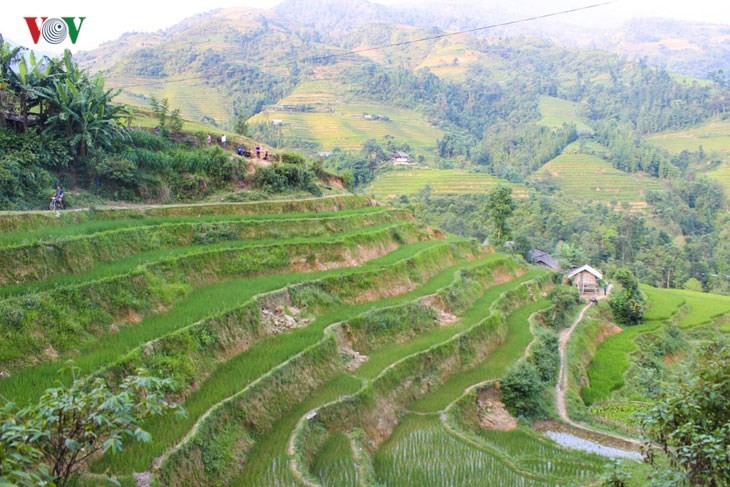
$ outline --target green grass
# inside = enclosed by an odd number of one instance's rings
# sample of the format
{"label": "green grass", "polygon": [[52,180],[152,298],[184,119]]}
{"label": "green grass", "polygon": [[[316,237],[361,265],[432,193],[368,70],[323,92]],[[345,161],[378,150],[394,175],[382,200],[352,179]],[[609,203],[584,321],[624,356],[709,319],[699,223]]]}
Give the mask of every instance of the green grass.
{"label": "green grass", "polygon": [[662,325],[656,322],[647,324],[628,327],[621,332],[605,339],[598,349],[596,354],[590,364],[588,371],[590,387],[584,387],[580,392],[581,396],[586,404],[590,405],[597,401],[604,401],[609,399],[612,392],[623,387],[625,374],[630,365],[629,354],[637,349],[633,339],[640,334],[656,330]]}
{"label": "green grass", "polygon": [[[472,369],[453,376],[439,388],[409,405],[410,410],[418,412],[433,412],[440,411],[459,398],[469,386],[488,380],[500,377],[506,369],[520,358],[532,339],[531,333],[528,321],[530,315],[535,312],[544,309],[551,304],[543,298],[533,303],[521,307],[507,317],[508,331],[505,341],[489,354],[484,361]],[[464,320],[472,319],[473,313],[482,313],[488,308],[489,304],[477,303],[464,318]],[[536,270],[523,276],[517,281],[522,282],[540,275]]]}
{"label": "green grass", "polygon": [[85,237],[106,232],[143,227],[154,227],[164,225],[233,222],[257,222],[272,221],[272,222],[331,218],[364,215],[392,211],[381,207],[368,207],[337,212],[325,212],[236,215],[227,214],[221,215],[187,216],[177,217],[148,217],[142,218],[98,220],[91,219],[82,223],[60,226],[49,226],[30,231],[18,232],[8,232],[0,235],[0,247],[4,247],[42,243],[54,243],[58,241],[72,238]]}
{"label": "green grass", "polygon": [[701,145],[705,153],[717,152],[725,161],[730,160],[730,121],[722,120],[714,120],[686,130],[656,134],[645,137],[646,140],[674,154],[678,154],[684,150],[696,153]]}
{"label": "green grass", "polygon": [[348,438],[342,433],[336,433],[330,436],[317,454],[314,464],[312,466],[312,472],[324,486],[340,487],[348,485],[357,486],[358,473],[355,467],[353,456],[352,447]]}
{"label": "green grass", "polygon": [[153,459],[161,454],[165,449],[179,441],[197,419],[214,404],[238,392],[264,373],[321,339],[324,328],[333,323],[345,320],[370,309],[403,303],[424,295],[430,294],[443,287],[453,279],[454,272],[462,266],[454,266],[435,275],[422,286],[402,295],[376,301],[340,306],[320,316],[306,327],[266,339],[255,346],[236,356],[218,368],[184,403],[189,416],[183,420],[169,416],[157,418],[148,425],[149,431],[156,441],[138,446],[133,450],[126,450],[113,457],[106,457],[94,469],[101,470],[108,468],[117,473],[127,473],[133,470],[140,471],[147,468]]}
{"label": "green grass", "polygon": [[506,486],[520,486],[527,487],[556,485],[547,478],[532,475],[527,476],[511,468],[497,456],[456,439],[444,430],[437,416],[426,416],[408,415],[399,425],[390,438],[378,450],[374,459],[377,481],[382,485],[390,487],[411,486],[427,487],[483,485]]}
{"label": "green grass", "polygon": [[559,485],[577,483],[582,485],[595,479],[601,471],[606,459],[599,456],[559,447],[550,440],[534,432],[519,427],[510,431],[498,431],[478,428],[476,435],[479,443],[495,454],[512,462],[521,470],[530,474],[544,476],[549,478]]}
{"label": "green grass", "polygon": [[649,404],[641,402],[631,401],[608,401],[593,404],[590,408],[591,415],[610,425],[616,425],[622,428],[628,427],[638,432],[640,425],[637,413],[644,412],[649,409]]}
{"label": "green grass", "polygon": [[[361,382],[346,374],[341,374],[320,388],[305,401],[293,405],[288,414],[278,420],[272,430],[264,436],[257,438],[256,444],[249,453],[246,466],[242,474],[231,482],[231,485],[250,486],[271,486],[298,485],[288,466],[287,455],[287,446],[290,434],[299,419],[308,411],[323,405],[345,394],[352,394],[361,386]],[[320,461],[318,474],[323,475],[327,470],[326,478],[331,473],[336,475],[342,470],[349,470],[350,465],[342,463],[347,457],[342,458],[342,454],[345,450],[343,442],[347,437],[340,436],[336,441],[327,448],[331,451],[322,452],[324,458]],[[337,464],[337,468],[331,468],[333,464]],[[349,441],[345,448],[350,449]],[[342,484],[328,484],[324,485],[344,485]]]}
{"label": "green grass", "polygon": [[227,241],[206,245],[193,245],[170,248],[160,248],[156,250],[139,253],[111,262],[98,265],[87,271],[77,274],[51,276],[44,280],[12,285],[7,285],[0,288],[0,298],[5,297],[47,291],[55,288],[84,285],[99,280],[127,274],[133,272],[140,266],[158,265],[165,262],[169,262],[179,259],[192,259],[203,254],[209,254],[231,250],[242,250],[247,248],[285,245],[286,246],[301,244],[306,245],[324,244],[345,238],[396,227],[400,224],[386,223],[313,238],[290,238],[285,240],[275,239]]}
{"label": "green grass", "polygon": [[649,286],[642,286],[642,289],[646,296],[648,301],[648,308],[644,315],[644,321],[662,321],[667,320],[676,314],[686,302],[685,296],[668,292],[664,289],[661,289]]}
{"label": "green grass", "polygon": [[[65,274],[78,274],[109,262],[116,262],[115,267],[120,266],[122,258],[140,255],[144,260],[132,259],[137,263],[147,262],[170,255],[185,253],[188,248],[218,245],[219,248],[227,242],[272,242],[305,238],[315,238],[355,231],[376,225],[408,220],[408,213],[381,212],[350,215],[346,214],[323,218],[261,220],[255,221],[224,221],[214,225],[193,223],[168,224],[120,229],[61,239],[57,238],[50,242],[0,248],[0,261],[7,265],[8,269],[0,271],[0,281],[28,283],[43,280],[40,286],[26,284],[32,288],[40,289],[45,285],[53,286]],[[2,290],[0,294],[17,289],[23,292],[23,284],[16,288],[11,285]],[[142,255],[146,252],[154,253]]]}
{"label": "green grass", "polygon": [[682,290],[665,290],[671,295],[684,299],[689,309],[688,313],[679,321],[678,326],[683,329],[688,329],[709,323],[718,318],[726,314],[730,313],[730,296],[726,296]]}
{"label": "green grass", "polygon": [[[730,313],[730,297],[706,293],[701,293],[683,290],[653,288],[648,286],[641,286],[649,300],[650,306],[645,316],[646,322],[641,325],[626,328],[620,333],[610,336],[601,344],[588,369],[589,386],[582,389],[581,394],[586,404],[608,400],[612,392],[624,386],[624,377],[630,365],[630,354],[637,349],[633,339],[640,334],[656,330],[678,315],[678,326],[683,329],[688,329],[709,323],[721,316]],[[686,311],[679,309],[686,306]]]}
{"label": "green grass", "polygon": [[0,394],[21,404],[37,398],[47,388],[53,385],[57,377],[56,372],[62,367],[65,360],[71,358],[82,373],[89,373],[105,365],[115,362],[131,350],[151,340],[167,334],[192,323],[244,303],[255,295],[276,290],[292,284],[327,277],[365,272],[398,262],[428,248],[442,244],[442,241],[427,241],[401,247],[385,256],[371,261],[357,268],[345,268],[309,273],[298,273],[274,274],[253,278],[249,277],[221,282],[194,290],[166,312],[149,316],[136,325],[122,328],[116,333],[102,336],[92,345],[71,354],[62,356],[57,360],[39,364],[19,370],[0,382]]}
{"label": "green grass", "polygon": [[484,173],[473,173],[462,170],[435,170],[423,169],[421,170],[396,171],[387,172],[376,179],[374,183],[364,191],[368,194],[373,194],[378,198],[385,198],[392,197],[402,194],[415,194],[425,186],[430,185],[433,193],[454,193],[458,194],[479,193],[486,193],[499,184],[504,184],[512,187],[514,196],[521,197],[526,195],[526,190],[523,185],[514,184]]}
{"label": "green grass", "polygon": [[[243,485],[284,485],[291,481],[290,476],[276,469],[286,457],[286,444],[288,437],[278,423],[273,432],[260,439],[267,445],[276,445],[276,449],[270,446],[258,445],[253,449],[247,467],[236,483]],[[449,326],[446,334],[434,334],[429,332],[405,343],[392,343],[382,348],[377,354],[378,367],[363,375],[370,378],[386,367],[404,356],[429,347],[436,341],[442,341],[449,338],[461,328]],[[323,392],[314,393],[320,404],[327,403],[323,398],[329,397],[337,390],[331,385],[338,382],[345,385],[339,390],[339,397],[355,392],[350,387],[353,378],[348,374],[342,374],[328,385]],[[341,473],[345,466],[341,465],[336,468],[325,461],[328,454],[325,450],[323,460],[318,452],[314,467],[315,472],[320,466],[320,478]],[[299,417],[314,406],[311,400],[302,405],[295,406],[292,412],[282,419],[290,432]],[[500,259],[497,253],[464,265],[460,269],[472,268]],[[349,485],[346,479],[352,479],[352,473],[344,480],[328,482],[323,478],[324,485]],[[500,285],[491,290],[490,295],[497,296],[507,289],[508,285]],[[440,284],[444,286],[449,282],[442,280],[428,283],[432,285]],[[358,368],[355,375],[363,377]],[[261,455],[254,454],[257,451],[264,451]],[[272,480],[275,473],[277,481]],[[442,279],[448,275],[441,274]],[[427,334],[426,340],[421,339]]]}
{"label": "green grass", "polygon": [[580,107],[578,103],[550,96],[541,96],[539,99],[539,110],[542,117],[537,124],[552,128],[560,128],[565,124],[574,124],[577,130],[587,133],[593,133],[592,128],[577,114]]}
{"label": "green grass", "polygon": [[435,328],[420,334],[407,342],[400,344],[396,347],[387,347],[370,354],[368,360],[353,373],[357,376],[368,379],[373,379],[388,366],[400,359],[425,350],[439,343],[445,342],[457,334],[469,328],[485,318],[490,306],[500,295],[506,291],[514,289],[524,282],[535,276],[529,273],[510,281],[487,289],[482,295],[455,324]]}
{"label": "green grass", "polygon": [[658,179],[639,174],[630,174],[617,170],[609,163],[597,156],[567,151],[548,163],[536,173],[537,177],[548,174],[558,185],[566,196],[580,200],[591,200],[609,203],[614,200],[618,202],[627,202],[635,207],[645,207],[645,196],[647,191],[661,189],[661,183]]}
{"label": "green grass", "polygon": [[724,164],[717,168],[706,173],[708,177],[717,181],[721,183],[727,194],[730,194],[730,162],[725,162]]}

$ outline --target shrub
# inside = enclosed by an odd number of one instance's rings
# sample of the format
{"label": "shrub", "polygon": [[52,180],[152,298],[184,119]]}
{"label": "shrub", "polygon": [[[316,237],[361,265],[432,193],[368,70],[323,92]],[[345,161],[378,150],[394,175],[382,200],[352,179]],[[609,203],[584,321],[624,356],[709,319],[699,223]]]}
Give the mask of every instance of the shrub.
{"label": "shrub", "polygon": [[315,184],[316,178],[312,170],[304,166],[289,164],[280,164],[275,166],[260,168],[253,177],[251,182],[254,187],[259,188],[270,193],[274,193],[298,190],[303,190],[311,193],[316,196],[321,196],[321,189]]}
{"label": "shrub", "polygon": [[577,288],[570,286],[559,285],[550,290],[548,294],[548,299],[553,303],[553,307],[548,312],[548,316],[551,323],[554,328],[559,329],[567,325],[572,311],[573,307],[580,303],[580,294]]}
{"label": "shrub", "polygon": [[49,198],[53,191],[54,179],[48,170],[67,166],[70,159],[68,152],[61,144],[46,136],[39,134],[30,128],[21,135],[7,130],[0,130],[0,210],[7,209],[16,210],[20,209],[47,208]]}
{"label": "shrub", "polygon": [[556,382],[560,363],[560,359],[558,345],[559,340],[557,333],[551,330],[544,330],[539,333],[535,343],[530,350],[530,354],[528,361],[534,365],[539,374],[541,381],[547,384],[553,384]]}
{"label": "shrub", "polygon": [[530,418],[538,416],[542,412],[541,399],[544,388],[538,369],[531,363],[522,359],[521,361],[509,368],[501,382],[501,391],[502,399],[508,409],[513,415],[523,417]]}
{"label": "shrub", "polygon": [[299,164],[304,165],[306,162],[305,158],[301,154],[297,153],[287,152],[281,153],[281,162],[284,164]]}
{"label": "shrub", "polygon": [[615,320],[619,323],[627,325],[635,325],[641,322],[646,308],[646,298],[644,294],[638,286],[638,281],[634,275],[627,269],[618,269],[613,276],[620,288],[614,291],[609,301],[609,304]]}

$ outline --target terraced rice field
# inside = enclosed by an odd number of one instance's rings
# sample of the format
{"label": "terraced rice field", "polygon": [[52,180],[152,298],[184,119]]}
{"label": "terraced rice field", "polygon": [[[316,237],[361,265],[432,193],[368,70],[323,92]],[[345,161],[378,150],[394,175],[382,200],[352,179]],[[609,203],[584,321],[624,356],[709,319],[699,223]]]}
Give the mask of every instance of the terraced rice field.
{"label": "terraced rice field", "polygon": [[589,200],[609,203],[614,201],[619,203],[627,202],[634,208],[640,208],[646,205],[645,196],[647,191],[661,189],[661,182],[657,179],[637,174],[628,174],[612,167],[609,163],[598,157],[586,154],[566,152],[546,164],[536,175],[549,175],[559,186],[565,195],[578,200]]}
{"label": "terraced rice field", "polygon": [[[306,83],[296,89],[291,95],[280,102],[282,104],[304,104],[315,105],[317,112],[262,112],[249,119],[249,123],[269,123],[273,120],[283,120],[282,130],[284,137],[292,137],[318,143],[323,151],[330,151],[337,147],[344,150],[357,151],[368,138],[383,141],[384,137],[391,136],[399,143],[408,143],[413,149],[413,155],[421,155],[428,161],[433,160],[437,142],[443,135],[442,131],[428,123],[420,112],[362,100],[353,99],[339,90],[337,82],[319,81]],[[365,118],[365,114],[387,116],[389,120],[370,120]]]}
{"label": "terraced rice field", "polygon": [[549,96],[541,96],[539,100],[539,109],[542,117],[538,122],[538,124],[553,128],[560,128],[564,124],[574,124],[577,130],[583,133],[593,133],[592,128],[579,116],[579,105],[575,102]]}
{"label": "terraced rice field", "polygon": [[403,194],[407,195],[414,194],[423,189],[426,185],[430,185],[433,193],[438,194],[453,194],[486,193],[499,184],[503,184],[511,186],[513,190],[513,196],[518,197],[526,196],[527,192],[524,186],[509,182],[484,173],[473,173],[461,170],[426,170],[392,171],[384,174],[364,191],[368,194],[372,194],[379,198],[389,198]]}
{"label": "terraced rice field", "polygon": [[730,297],[713,294],[671,289],[661,289],[645,286],[644,289],[650,304],[643,324],[625,328],[622,332],[609,337],[600,346],[588,369],[588,375],[590,382],[590,396],[592,400],[598,401],[610,399],[612,392],[619,389],[624,385],[625,375],[630,365],[629,355],[636,350],[635,339],[638,335],[656,330],[671,322],[677,325],[680,329],[689,330],[712,322],[730,314]]}
{"label": "terraced rice field", "polygon": [[650,142],[674,154],[678,154],[683,151],[698,152],[701,145],[703,151],[712,158],[716,158],[722,161],[722,165],[704,173],[709,177],[720,182],[730,195],[730,122],[718,120],[700,126],[695,128],[682,131],[657,134],[645,138]]}
{"label": "terraced rice field", "polygon": [[[124,90],[119,95],[118,102],[149,109],[149,96],[153,95],[158,99],[167,98],[171,107],[180,109],[183,117],[190,120],[201,120],[205,117],[212,117],[217,123],[224,124],[233,116],[230,104],[223,93],[199,80],[177,80],[173,78],[168,78],[163,81],[140,77],[129,77],[125,75],[124,79],[119,83],[112,77],[108,83],[109,87],[124,86]],[[210,127],[200,125],[197,129],[202,130],[210,130]],[[137,84],[141,86],[133,86]]]}
{"label": "terraced rice field", "polygon": [[706,154],[716,152],[727,161],[730,156],[730,122],[726,121],[717,120],[694,128],[681,131],[656,134],[646,137],[646,140],[674,154],[678,154],[684,150],[696,153],[701,145]]}
{"label": "terraced rice field", "polygon": [[466,77],[467,69],[470,65],[484,58],[484,54],[477,51],[468,49],[464,44],[455,44],[451,42],[443,41],[441,47],[433,49],[430,55],[420,63],[417,69],[427,68],[435,75],[446,79],[450,79],[458,81],[464,81]]}
{"label": "terraced rice field", "polygon": [[[421,423],[414,439],[467,462],[438,478],[430,465],[432,454],[405,447],[423,457],[405,469],[388,470],[407,457],[390,455],[411,432],[409,419],[376,454],[351,427],[359,424],[367,437],[381,420],[395,427],[401,412],[422,403],[434,411],[460,400],[466,387],[496,376],[523,353],[531,337],[526,317],[548,304],[537,297],[550,280],[544,271],[527,269],[508,256],[491,253],[468,240],[439,238],[405,211],[370,205],[367,198],[338,197],[305,200],[217,205],[193,205],[53,214],[0,214],[0,259],[3,263],[0,293],[0,396],[25,404],[34,401],[59,378],[55,372],[71,358],[83,373],[99,376],[114,384],[139,366],[174,380],[187,417],[157,416],[144,424],[154,441],[127,445],[122,452],[96,458],[89,467],[94,473],[115,475],[123,485],[135,485],[134,472],[149,472],[160,485],[298,486],[308,477],[324,485],[359,485],[375,481],[404,486],[394,474],[412,475],[430,485],[450,485],[447,481],[491,474],[532,485],[558,485],[565,478],[594,478],[598,470],[589,465],[577,466],[564,455],[552,468],[533,455],[509,460],[510,439],[476,445],[432,422]],[[344,419],[346,427],[328,433],[324,426]],[[83,477],[79,485],[100,485],[99,477]],[[530,436],[551,453],[552,443]]]}

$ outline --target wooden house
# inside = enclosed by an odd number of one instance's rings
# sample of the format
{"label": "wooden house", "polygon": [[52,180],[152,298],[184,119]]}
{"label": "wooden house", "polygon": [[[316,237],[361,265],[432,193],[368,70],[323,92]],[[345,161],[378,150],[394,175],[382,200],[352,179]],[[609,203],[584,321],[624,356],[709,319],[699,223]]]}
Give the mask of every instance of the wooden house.
{"label": "wooden house", "polygon": [[539,266],[548,268],[554,270],[559,270],[560,266],[558,260],[548,253],[539,249],[531,249],[528,254],[529,260],[534,264]]}
{"label": "wooden house", "polygon": [[602,273],[588,265],[583,266],[572,270],[566,276],[573,286],[577,287],[582,294],[598,294],[600,291],[600,282],[603,278]]}
{"label": "wooden house", "polygon": [[407,153],[400,151],[395,151],[391,156],[391,161],[395,165],[411,165],[410,157]]}

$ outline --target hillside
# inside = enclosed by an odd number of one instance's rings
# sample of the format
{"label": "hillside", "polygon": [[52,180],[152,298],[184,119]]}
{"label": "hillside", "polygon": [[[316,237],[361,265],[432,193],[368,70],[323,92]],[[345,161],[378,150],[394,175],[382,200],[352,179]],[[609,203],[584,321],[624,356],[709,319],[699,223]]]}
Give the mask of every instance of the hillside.
{"label": "hillside", "polygon": [[[274,485],[298,483],[305,477],[330,485],[351,485],[372,454],[378,466],[367,478],[396,483],[408,472],[400,467],[429,458],[419,452],[412,462],[397,453],[425,434],[429,444],[443,452],[442,463],[459,457],[461,467],[447,476],[455,483],[470,482],[476,466],[511,483],[535,478],[548,485],[598,476],[604,462],[596,456],[566,451],[526,427],[488,440],[489,448],[449,435],[453,426],[396,414],[405,409],[447,410],[458,420],[466,388],[502,375],[508,365],[518,360],[533,338],[530,315],[550,305],[541,295],[551,286],[548,274],[460,238],[449,238],[415,221],[409,212],[382,207],[356,196],[276,202],[193,205],[67,213],[56,217],[37,213],[1,215],[0,334],[0,394],[24,405],[34,400],[55,381],[55,371],[70,357],[81,371],[117,384],[126,373],[142,366],[179,382],[175,396],[187,410],[186,418],[162,416],[145,424],[154,440],[93,460],[92,470],[116,475],[126,485],[134,485],[133,472],[151,471],[162,485],[188,485],[204,477],[207,485]],[[497,451],[518,440],[540,445],[537,455],[523,453],[524,463]],[[352,433],[355,426],[363,429],[365,438]]]}
{"label": "hillside", "polygon": [[730,129],[730,123],[723,120],[713,120],[704,124],[681,131],[657,134],[647,137],[648,141],[674,154],[679,155],[683,152],[695,154],[698,158],[702,152],[701,159],[693,167],[699,172],[721,183],[726,191],[730,192],[730,138],[728,134]]}

